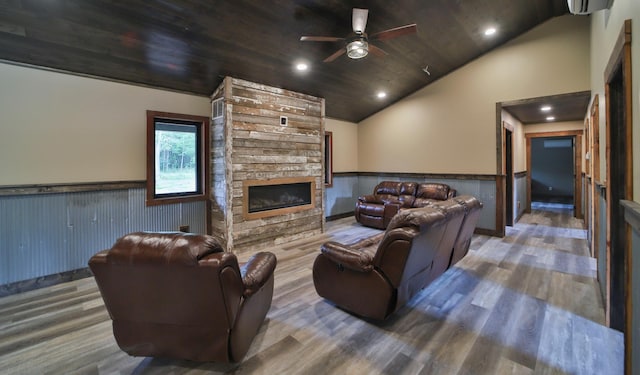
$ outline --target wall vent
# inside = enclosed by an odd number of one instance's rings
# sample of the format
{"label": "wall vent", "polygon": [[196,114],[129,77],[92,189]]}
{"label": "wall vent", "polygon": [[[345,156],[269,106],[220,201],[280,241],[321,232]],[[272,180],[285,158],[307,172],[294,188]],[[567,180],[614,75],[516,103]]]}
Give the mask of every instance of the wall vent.
{"label": "wall vent", "polygon": [[224,113],[224,105],[223,98],[219,98],[212,101],[212,118],[214,119],[218,118],[223,117]]}

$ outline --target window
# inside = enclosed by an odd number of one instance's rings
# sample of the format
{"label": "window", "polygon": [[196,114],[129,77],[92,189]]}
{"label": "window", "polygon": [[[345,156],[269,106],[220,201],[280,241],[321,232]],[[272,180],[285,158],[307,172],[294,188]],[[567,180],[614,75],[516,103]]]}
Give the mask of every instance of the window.
{"label": "window", "polygon": [[545,139],[543,140],[543,144],[544,148],[569,148],[573,147],[573,139],[569,138],[562,138],[560,139]]}
{"label": "window", "polygon": [[208,131],[209,117],[194,116],[152,111],[147,111],[147,205],[154,205],[184,201],[205,200],[208,194],[208,187],[206,175],[208,160]]}

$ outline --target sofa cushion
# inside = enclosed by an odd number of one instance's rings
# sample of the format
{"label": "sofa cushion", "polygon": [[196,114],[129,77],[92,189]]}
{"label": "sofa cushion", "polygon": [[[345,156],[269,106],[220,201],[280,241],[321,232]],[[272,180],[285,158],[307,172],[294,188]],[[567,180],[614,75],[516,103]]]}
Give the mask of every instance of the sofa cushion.
{"label": "sofa cushion", "polygon": [[414,182],[405,182],[401,184],[400,191],[399,195],[404,196],[415,196],[416,190],[418,184]]}
{"label": "sofa cushion", "polygon": [[400,191],[402,183],[394,181],[383,181],[376,186],[374,193],[376,195],[391,195],[396,196],[400,195]]}
{"label": "sofa cushion", "polygon": [[412,207],[416,208],[425,207],[436,201],[438,201],[437,200],[429,198],[415,198],[413,201]]}
{"label": "sofa cushion", "polygon": [[417,186],[417,183],[413,182],[406,182],[384,181],[375,186],[375,199],[378,203],[389,204],[397,204],[401,207],[406,207],[404,208],[412,207]]}
{"label": "sofa cushion", "polygon": [[415,197],[412,195],[402,195],[398,197],[398,201],[403,208],[409,208],[413,207],[414,201],[415,201]]}
{"label": "sofa cushion", "polygon": [[422,198],[440,200],[444,200],[448,199],[449,193],[449,186],[445,184],[437,183],[422,183],[417,186],[416,198]]}
{"label": "sofa cushion", "polygon": [[210,254],[224,251],[220,240],[212,236],[178,232],[163,232],[159,233],[145,232],[134,232],[126,235],[118,239],[113,246],[107,257],[107,262],[115,264],[168,264],[197,265],[199,260]]}
{"label": "sofa cushion", "polygon": [[430,208],[413,208],[411,209],[406,209],[402,210],[395,215],[389,224],[387,228],[388,231],[395,228],[408,227],[412,227],[419,228],[423,225],[443,220],[447,217],[444,212],[440,210],[434,210]]}
{"label": "sofa cushion", "polygon": [[372,203],[360,203],[358,207],[359,213],[362,214],[372,216],[382,217],[384,214],[384,206],[380,204]]}

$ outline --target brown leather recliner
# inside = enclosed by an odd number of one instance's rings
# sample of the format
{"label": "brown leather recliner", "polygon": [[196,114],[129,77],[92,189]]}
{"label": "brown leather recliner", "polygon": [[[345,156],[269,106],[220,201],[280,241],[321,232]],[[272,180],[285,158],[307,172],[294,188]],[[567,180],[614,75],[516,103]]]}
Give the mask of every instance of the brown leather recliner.
{"label": "brown leather recliner", "polygon": [[203,361],[238,362],[244,357],[266,316],[272,302],[276,258],[271,252],[256,253],[245,265],[239,265],[235,254],[224,252],[217,238],[211,236],[181,233],[158,233],[136,232],[118,239],[111,249],[99,252],[90,259],[89,263],[112,321],[114,335],[120,348],[131,356],[146,356]]}
{"label": "brown leather recliner", "polygon": [[456,195],[456,190],[446,184],[429,182],[421,183],[412,182],[382,181],[374,188],[373,194],[366,195],[358,197],[355,207],[355,215],[356,221],[364,225],[381,229],[385,229],[398,211],[403,208],[412,208],[423,207],[433,201],[450,199]]}
{"label": "brown leather recliner", "polygon": [[342,308],[363,317],[379,320],[385,319],[405,304],[417,293],[448,268],[453,247],[466,211],[462,205],[456,204],[446,209],[429,207],[401,210],[390,222],[385,232],[371,238],[349,245],[345,245],[335,242],[328,242],[322,245],[320,254],[314,262],[313,271],[314,285],[318,294]]}

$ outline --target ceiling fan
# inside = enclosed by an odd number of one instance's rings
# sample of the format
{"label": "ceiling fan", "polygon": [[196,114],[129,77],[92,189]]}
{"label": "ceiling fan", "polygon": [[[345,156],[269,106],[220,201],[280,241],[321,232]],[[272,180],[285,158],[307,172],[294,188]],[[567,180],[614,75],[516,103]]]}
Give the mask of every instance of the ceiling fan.
{"label": "ceiling fan", "polygon": [[382,57],[388,54],[385,51],[368,42],[378,40],[383,41],[409,34],[415,34],[417,31],[417,24],[411,24],[402,26],[379,32],[369,36],[365,31],[368,15],[368,9],[353,8],[352,21],[353,34],[347,37],[311,36],[301,36],[300,41],[327,42],[335,42],[342,41],[347,42],[345,46],[322,61],[327,62],[331,62],[346,52],[347,56],[352,59],[357,59],[364,58],[370,52],[374,55]]}

